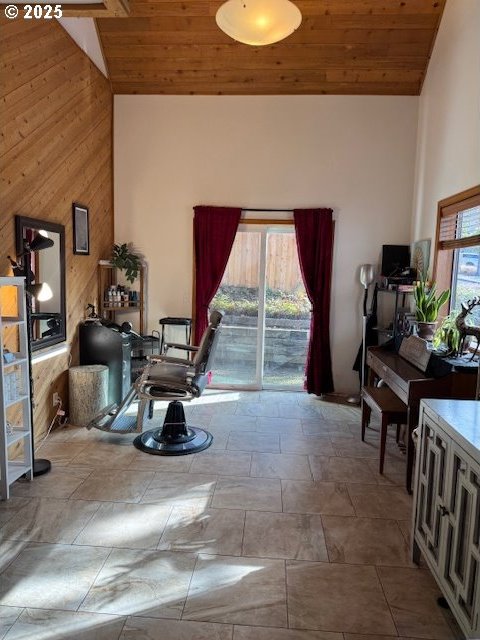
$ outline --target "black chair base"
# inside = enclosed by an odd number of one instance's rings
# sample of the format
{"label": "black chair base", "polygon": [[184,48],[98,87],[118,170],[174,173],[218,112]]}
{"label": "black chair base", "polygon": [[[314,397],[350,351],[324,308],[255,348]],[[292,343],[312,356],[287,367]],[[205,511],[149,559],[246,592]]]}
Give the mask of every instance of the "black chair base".
{"label": "black chair base", "polygon": [[158,455],[186,455],[204,450],[209,447],[213,440],[213,436],[208,432],[197,427],[193,427],[186,424],[185,416],[183,406],[180,401],[171,401],[168,407],[164,423],[162,428],[149,430],[136,437],[133,443],[135,447],[147,453]]}

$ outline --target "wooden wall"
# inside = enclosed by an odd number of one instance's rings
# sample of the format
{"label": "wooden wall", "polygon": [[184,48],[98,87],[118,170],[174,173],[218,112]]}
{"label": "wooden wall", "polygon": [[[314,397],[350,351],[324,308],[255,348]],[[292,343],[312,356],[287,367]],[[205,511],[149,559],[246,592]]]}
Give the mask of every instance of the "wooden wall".
{"label": "wooden wall", "polygon": [[[7,20],[1,16],[0,25],[2,36],[0,43],[1,112],[0,131],[1,140],[0,155],[0,275],[10,275],[6,254],[15,253],[14,218],[16,214],[47,220],[66,225],[66,288],[68,353],[34,365],[35,429],[36,434],[44,432],[53,417],[52,395],[55,390],[67,402],[69,357],[74,365],[78,362],[77,325],[83,317],[86,304],[97,300],[97,262],[109,256],[113,238],[112,159],[112,96],[109,83],[55,20],[41,21]],[[79,202],[89,207],[90,223],[90,256],[72,255],[72,202]]]}

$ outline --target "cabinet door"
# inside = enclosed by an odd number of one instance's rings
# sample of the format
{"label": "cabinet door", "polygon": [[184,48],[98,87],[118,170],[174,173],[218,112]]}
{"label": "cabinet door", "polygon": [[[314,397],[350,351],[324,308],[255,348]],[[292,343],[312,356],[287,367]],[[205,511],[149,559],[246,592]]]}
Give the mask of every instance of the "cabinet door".
{"label": "cabinet door", "polygon": [[446,532],[446,547],[443,574],[447,588],[469,626],[472,630],[479,629],[480,569],[480,466],[452,441],[451,479],[450,494]]}
{"label": "cabinet door", "polygon": [[420,449],[417,495],[417,505],[415,529],[423,551],[435,567],[439,567],[441,561],[440,554],[443,531],[442,521],[444,517],[447,486],[447,459],[450,440],[424,411],[423,416]]}

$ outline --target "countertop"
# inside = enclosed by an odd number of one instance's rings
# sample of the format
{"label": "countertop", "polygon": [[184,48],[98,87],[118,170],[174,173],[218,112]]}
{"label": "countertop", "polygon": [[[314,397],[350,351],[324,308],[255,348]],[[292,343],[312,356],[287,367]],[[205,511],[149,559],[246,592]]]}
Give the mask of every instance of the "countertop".
{"label": "countertop", "polygon": [[462,447],[473,457],[477,460],[480,460],[480,401],[472,400],[433,399],[423,400],[422,401],[426,408],[438,418],[439,426],[448,431],[448,427],[452,428],[457,432],[459,437],[455,438]]}

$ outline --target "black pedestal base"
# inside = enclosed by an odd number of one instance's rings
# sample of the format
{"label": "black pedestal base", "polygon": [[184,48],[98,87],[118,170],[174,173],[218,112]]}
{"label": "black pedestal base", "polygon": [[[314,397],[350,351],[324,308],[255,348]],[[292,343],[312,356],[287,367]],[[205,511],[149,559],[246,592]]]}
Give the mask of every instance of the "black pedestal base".
{"label": "black pedestal base", "polygon": [[214,437],[205,430],[187,425],[186,422],[182,403],[179,401],[172,401],[169,405],[162,429],[154,429],[143,433],[135,438],[134,443],[135,447],[145,452],[156,455],[185,455],[201,451],[209,447]]}
{"label": "black pedestal base", "polygon": [[51,470],[51,462],[46,459],[34,459],[33,464],[33,476],[35,477],[43,475],[47,473]]}

